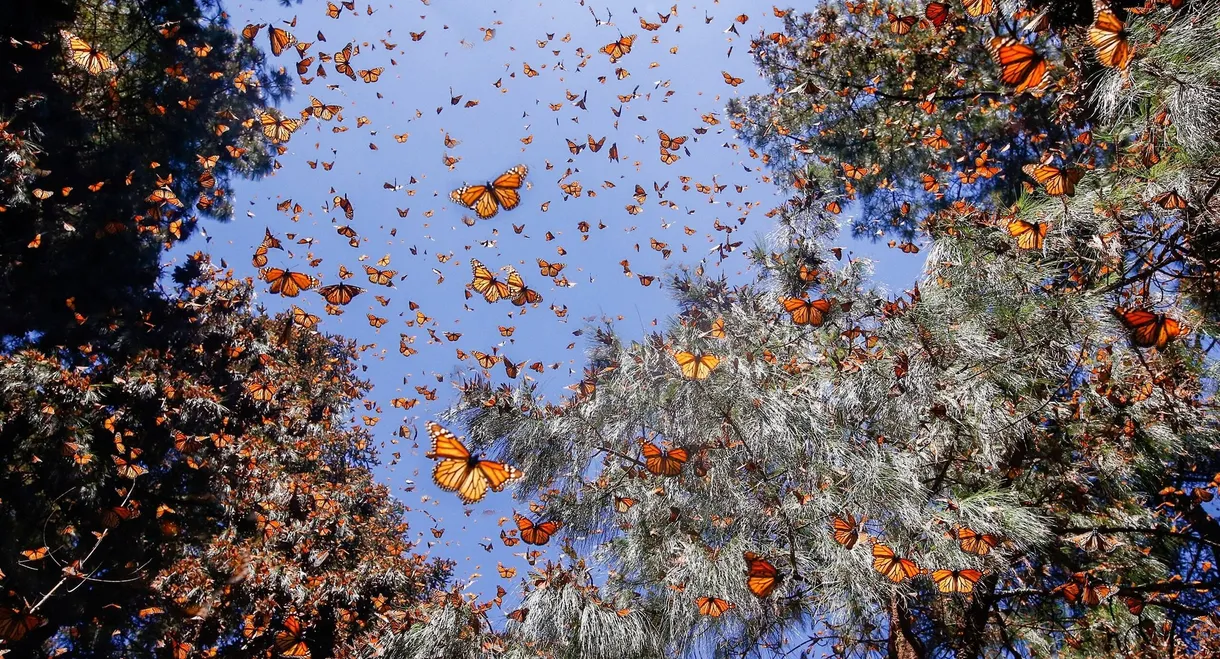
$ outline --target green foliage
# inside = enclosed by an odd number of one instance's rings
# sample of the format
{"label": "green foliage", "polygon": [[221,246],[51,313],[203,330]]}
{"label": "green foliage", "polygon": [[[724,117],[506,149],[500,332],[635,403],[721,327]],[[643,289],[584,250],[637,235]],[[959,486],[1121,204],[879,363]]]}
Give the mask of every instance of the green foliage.
{"label": "green foliage", "polygon": [[[229,30],[219,6],[193,1],[83,3],[53,0],[15,5],[0,31],[6,65],[0,73],[0,232],[0,306],[8,311],[0,317],[0,337],[19,337],[34,331],[51,343],[71,343],[91,330],[77,325],[100,322],[103,315],[138,304],[160,275],[158,260],[162,245],[187,237],[195,228],[196,212],[222,218],[229,216],[229,180],[234,176],[258,175],[270,171],[273,151],[252,121],[257,108],[287,92],[285,75],[269,71],[259,51]],[[99,61],[93,73],[72,58],[67,33],[78,37],[115,63],[112,70],[104,70]],[[158,189],[175,193],[180,206],[149,199]],[[209,171],[199,158],[219,156]]]}

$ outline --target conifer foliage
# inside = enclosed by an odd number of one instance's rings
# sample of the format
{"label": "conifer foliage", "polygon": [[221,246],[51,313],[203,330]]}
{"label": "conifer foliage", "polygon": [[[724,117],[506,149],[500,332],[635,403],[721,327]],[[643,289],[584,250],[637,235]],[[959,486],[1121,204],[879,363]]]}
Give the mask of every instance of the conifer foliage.
{"label": "conifer foliage", "polygon": [[[758,651],[851,657],[1146,656],[1146,651],[1203,657],[1216,646],[1218,523],[1210,506],[1217,489],[1212,235],[1219,217],[1215,121],[1220,85],[1215,3],[1150,3],[1140,8],[1098,6],[1086,27],[1008,3],[973,0],[926,6],[822,3],[809,14],[787,13],[786,30],[757,40],[759,64],[780,82],[774,95],[753,100],[734,121],[789,178],[792,199],[773,213],[779,229],[754,255],[757,280],[741,287],[691,274],[674,278],[682,310],[666,331],[627,343],[606,327],[596,335],[586,376],[562,404],[543,404],[528,385],[513,391],[472,380],[459,413],[475,447],[496,449],[526,474],[519,487],[539,518],[559,521],[566,560],[536,566],[503,640],[518,651],[577,657],[646,657],[712,651],[730,655]],[[900,294],[871,285],[871,266],[832,246],[838,213],[855,203],[866,226],[902,226],[927,254],[926,274]],[[397,645],[402,656],[431,657],[418,640],[481,630],[449,618],[419,625]],[[939,191],[920,182],[924,173],[939,177]]]}

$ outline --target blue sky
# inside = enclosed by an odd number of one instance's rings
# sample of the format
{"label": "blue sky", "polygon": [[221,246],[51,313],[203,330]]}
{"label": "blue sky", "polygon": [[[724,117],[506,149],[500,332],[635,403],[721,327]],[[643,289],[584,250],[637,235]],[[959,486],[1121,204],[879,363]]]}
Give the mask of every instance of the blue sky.
{"label": "blue sky", "polygon": [[[655,32],[641,28],[640,17],[653,24],[673,8],[667,4],[587,4],[572,0],[542,3],[452,2],[441,0],[369,4],[364,0],[335,20],[326,16],[327,2],[311,0],[286,8],[268,1],[227,6],[235,30],[249,23],[271,23],[312,44],[309,85],[298,84],[282,110],[293,115],[315,98],[342,107],[343,122],[310,119],[292,138],[274,176],[237,185],[233,222],[204,224],[211,252],[242,276],[257,275],[249,257],[270,228],[287,250],[271,250],[269,265],[313,273],[325,284],[337,283],[340,265],[357,274],[348,281],[367,289],[339,317],[325,314],[322,299],[311,291],[291,301],[270,294],[259,281],[259,301],[271,313],[296,304],[322,317],[321,328],[367,345],[361,361],[379,411],[356,410],[355,423],[364,415],[381,419],[372,429],[386,463],[376,472],[412,509],[410,523],[426,551],[458,561],[455,574],[486,594],[520,580],[529,566],[499,541],[500,519],[529,505],[496,492],[469,509],[431,484],[426,432],[418,445],[394,436],[400,425],[422,429],[456,399],[453,383],[478,365],[456,357],[456,350],[505,353],[514,360],[547,364],[544,374],[522,369],[554,398],[580,377],[586,340],[575,332],[608,318],[625,338],[637,338],[676,309],[660,281],[643,288],[637,275],[660,275],[682,266],[721,267],[732,279],[745,280],[746,260],[738,250],[720,265],[712,251],[724,236],[715,223],[735,227],[730,241],[744,240],[743,251],[772,228],[764,213],[784,199],[733,134],[723,109],[729,97],[767,91],[748,53],[750,36],[779,28],[770,6],[747,2],[684,3]],[[475,214],[449,201],[449,192],[464,182],[482,183],[519,163],[530,169],[520,208],[468,226],[462,220]],[[534,309],[464,297],[472,257],[493,269],[512,264],[546,300]],[[844,235],[842,244],[858,256],[876,259],[878,278],[895,290],[910,286],[923,260],[879,245],[853,241]],[[377,83],[351,81],[326,62],[326,77],[315,77],[319,53],[333,54],[350,42],[360,48],[351,65],[358,70],[385,67]],[[673,165],[660,162],[657,129],[689,139]],[[615,64],[597,50],[624,35],[637,35],[632,51]],[[394,289],[371,285],[363,273],[365,264],[398,271]],[[539,258],[564,264],[569,287],[556,286],[535,264]],[[600,152],[569,153],[568,139],[585,145],[589,135],[606,140]],[[335,195],[346,195],[355,209],[351,222],[331,205]],[[271,62],[295,73],[298,54],[290,49]],[[398,351],[400,332],[413,337],[416,354],[404,358]],[[334,228],[345,224],[357,230],[361,242],[355,249]],[[289,198],[303,209],[296,219],[275,207]],[[390,406],[391,398],[421,398],[408,412]],[[175,260],[200,247],[201,235],[168,256]],[[519,569],[516,580],[501,581],[496,563]],[[581,183],[582,196],[565,195],[559,184]],[[727,186],[719,194],[701,194],[695,184]],[[436,401],[423,401],[416,386],[436,391]],[[650,246],[652,239],[668,244],[669,259]],[[369,325],[368,313],[389,321],[378,330]],[[725,83],[723,71],[745,80],[736,88]],[[632,196],[637,183],[648,193],[641,205]],[[620,162],[608,160],[610,145],[617,144]],[[711,126],[702,118],[711,112],[721,123]],[[412,328],[419,312],[432,320]],[[444,339],[444,332],[462,333],[457,342]],[[568,99],[586,97],[584,111]],[[516,327],[510,341],[499,327]],[[256,42],[266,50],[266,27]],[[669,186],[660,199],[653,186]],[[507,381],[499,365],[493,378]],[[568,312],[559,319],[551,304]],[[524,75],[527,63],[538,75]]]}

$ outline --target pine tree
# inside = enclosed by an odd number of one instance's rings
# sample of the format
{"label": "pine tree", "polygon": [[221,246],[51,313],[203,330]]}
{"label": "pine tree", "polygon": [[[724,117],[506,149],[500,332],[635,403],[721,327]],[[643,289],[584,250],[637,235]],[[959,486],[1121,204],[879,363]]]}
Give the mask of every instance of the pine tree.
{"label": "pine tree", "polygon": [[356,345],[303,327],[310,321],[302,312],[273,319],[251,311],[251,282],[231,279],[198,254],[180,276],[186,283],[179,295],[160,307],[147,306],[139,328],[115,327],[77,350],[88,357],[86,365],[67,365],[55,354],[29,348],[0,358],[0,515],[6,531],[0,538],[0,649],[28,657],[53,646],[79,657],[254,656],[304,643],[314,656],[357,657],[377,646],[386,634],[407,628],[428,594],[447,579],[449,565],[413,553],[404,509],[371,474],[376,452],[368,432],[343,421],[369,387],[355,376]]}
{"label": "pine tree", "polygon": [[158,257],[163,246],[191,235],[199,215],[225,217],[231,214],[229,182],[233,176],[255,176],[270,171],[276,150],[259,129],[257,110],[288,92],[284,73],[270,71],[259,51],[232,32],[219,5],[191,0],[153,3],[123,0],[103,3],[54,0],[13,4],[0,29],[0,50],[6,63],[0,74],[0,290],[0,337],[44,336],[49,344],[79,342],[73,335],[90,332],[81,326],[139,304],[160,276]]}
{"label": "pine tree", "polygon": [[[452,421],[468,429],[471,442],[524,470],[520,494],[546,507],[537,517],[563,523],[565,562],[537,566],[516,619],[498,641],[522,656],[639,657],[781,651],[849,657],[1120,656],[1204,656],[1215,644],[1217,520],[1207,507],[1218,489],[1210,241],[1218,216],[1214,114],[1220,93],[1214,4],[1127,13],[1121,35],[1138,44],[1132,59],[1096,51],[1082,26],[1042,24],[1035,12],[982,19],[953,18],[950,38],[915,20],[910,35],[888,27],[912,12],[851,3],[845,16],[825,4],[810,16],[788,15],[787,32],[766,38],[778,48],[823,50],[819,36],[833,55],[786,75],[764,48],[760,60],[791,78],[773,98],[757,99],[738,123],[790,177],[793,199],[773,214],[779,225],[768,243],[754,251],[757,281],[740,287],[694,273],[675,277],[681,311],[666,330],[629,343],[600,327],[578,392],[560,404],[542,402],[531,385],[511,391],[474,379]],[[912,203],[908,235],[929,241],[926,275],[903,294],[888,295],[871,284],[871,266],[828,247],[838,228],[829,201],[854,187],[866,222],[889,224],[883,204]],[[919,182],[931,148],[912,113],[948,118],[961,111],[951,131],[960,151],[941,174],[977,169],[980,149],[1000,168],[981,188],[952,187],[941,200]],[[1056,70],[1035,89],[1019,92],[1001,82],[988,27],[1021,27]],[[394,644],[398,657],[432,657],[425,642],[450,645],[452,656],[479,656],[489,642],[486,629],[455,613],[416,626]],[[956,66],[970,98],[933,98],[944,116],[913,107]],[[786,110],[798,92],[827,108]],[[1003,150],[1012,120],[1026,128]],[[868,128],[878,139],[850,140]],[[866,168],[858,179],[842,163]],[[949,47],[948,61],[928,54]]]}

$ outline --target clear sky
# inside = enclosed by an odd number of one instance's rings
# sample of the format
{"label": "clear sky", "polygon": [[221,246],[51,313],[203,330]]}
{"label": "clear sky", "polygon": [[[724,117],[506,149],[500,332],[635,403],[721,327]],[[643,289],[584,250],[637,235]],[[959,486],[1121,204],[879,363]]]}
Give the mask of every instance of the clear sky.
{"label": "clear sky", "polygon": [[[498,538],[513,510],[528,511],[528,503],[496,492],[470,508],[431,484],[425,421],[439,416],[455,399],[454,382],[478,369],[474,359],[458,360],[457,351],[480,351],[547,365],[543,374],[522,368],[553,399],[580,378],[586,341],[579,331],[608,318],[625,338],[638,338],[675,310],[659,275],[702,262],[744,282],[745,251],[772,228],[764,213],[786,198],[770,182],[764,167],[736,140],[723,109],[730,97],[768,91],[748,54],[750,37],[779,28],[770,6],[751,2],[657,4],[550,2],[364,1],[330,19],[325,1],[310,0],[286,8],[270,1],[226,5],[235,30],[249,23],[269,23],[313,44],[304,55],[314,60],[282,109],[291,116],[310,105],[310,96],[342,108],[342,122],[311,119],[292,136],[274,176],[237,185],[232,223],[204,223],[210,251],[242,276],[256,276],[250,257],[268,229],[283,241],[285,250],[270,250],[268,265],[311,273],[327,284],[338,283],[340,265],[355,274],[348,282],[367,289],[336,317],[313,290],[287,301],[259,284],[259,301],[271,313],[295,304],[322,317],[320,331],[339,333],[367,346],[360,362],[373,386],[369,410],[357,409],[355,423],[372,421],[385,463],[376,473],[413,509],[409,520],[423,550],[458,561],[455,576],[490,596],[498,583],[513,592],[529,566]],[[520,208],[466,226],[475,213],[451,202],[448,193],[465,182],[482,183],[521,163],[530,168]],[[536,308],[465,298],[472,257],[494,270],[510,264],[546,299]],[[878,278],[897,291],[911,285],[923,259],[845,237],[842,244],[857,256],[876,259]],[[385,68],[376,83],[348,79],[325,61],[325,77],[316,76],[321,54],[340,52],[349,42],[360,49],[351,61],[355,71]],[[688,138],[672,165],[661,163],[658,130]],[[629,34],[637,36],[630,52],[614,64],[599,48]],[[368,283],[365,265],[397,271],[393,289]],[[536,259],[565,264],[566,287],[541,274]],[[299,53],[291,48],[271,61],[295,74]],[[716,244],[741,240],[744,245],[717,266]],[[335,195],[347,195],[355,212],[350,221],[333,205]],[[198,236],[168,255],[173,260],[202,247]],[[418,444],[395,436],[401,424],[420,431]],[[360,235],[355,248],[335,228],[346,224]],[[414,338],[410,357],[399,354],[399,334]],[[409,411],[390,407],[394,398],[420,399]],[[517,569],[516,579],[501,579],[496,564]],[[589,135],[605,141],[598,153],[587,147]],[[262,28],[256,42],[268,52],[268,28]],[[501,364],[491,370],[496,382],[508,381]],[[637,184],[648,193],[642,204],[632,197]],[[640,286],[640,275],[658,276],[650,287]],[[651,245],[654,239],[672,251],[668,258]],[[369,314],[387,320],[379,329],[370,326]],[[560,189],[579,181],[580,197]],[[573,156],[566,140],[587,146]],[[435,401],[425,400],[416,387],[436,393]],[[710,195],[696,186],[727,186]],[[744,81],[730,87],[723,72]],[[717,224],[735,229],[728,240]],[[616,144],[619,162],[607,157]],[[660,26],[646,31],[640,19]]]}

